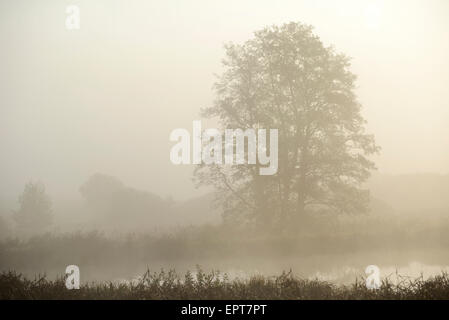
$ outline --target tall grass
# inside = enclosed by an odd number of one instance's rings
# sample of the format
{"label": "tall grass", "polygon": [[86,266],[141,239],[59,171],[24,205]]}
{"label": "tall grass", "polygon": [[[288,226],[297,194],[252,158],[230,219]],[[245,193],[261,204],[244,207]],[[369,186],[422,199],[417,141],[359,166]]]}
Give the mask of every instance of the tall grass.
{"label": "tall grass", "polygon": [[147,271],[140,279],[124,282],[91,283],[82,285],[79,290],[68,290],[65,286],[65,280],[61,277],[55,280],[49,280],[44,276],[38,276],[31,280],[15,272],[4,272],[0,274],[0,299],[148,299],[152,300],[169,299],[189,299],[193,300],[210,299],[286,299],[290,300],[305,299],[449,299],[449,276],[444,273],[426,280],[422,278],[410,279],[394,284],[388,280],[384,280],[379,290],[368,290],[363,279],[357,281],[351,285],[343,286],[338,286],[325,281],[301,279],[289,273],[283,272],[280,276],[272,277],[254,276],[245,280],[239,279],[230,280],[226,275],[215,271],[206,274],[199,268],[195,273],[188,272],[181,276],[173,270],[156,272]]}

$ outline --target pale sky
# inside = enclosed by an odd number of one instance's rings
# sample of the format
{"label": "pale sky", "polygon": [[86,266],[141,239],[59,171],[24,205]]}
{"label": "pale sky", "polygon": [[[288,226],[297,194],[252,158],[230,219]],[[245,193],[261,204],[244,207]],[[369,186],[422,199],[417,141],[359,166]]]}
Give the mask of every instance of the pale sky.
{"label": "pale sky", "polygon": [[[268,25],[297,21],[312,24],[324,43],[354,58],[352,70],[358,76],[357,91],[370,132],[374,134],[383,152],[375,158],[380,172],[393,174],[423,172],[449,173],[449,0],[347,1],[129,1],[122,0],[48,1],[2,0],[0,8],[0,194],[16,196],[29,179],[44,181],[50,192],[78,193],[79,186],[93,173],[100,172],[116,176],[128,185],[178,199],[184,199],[202,193],[195,190],[191,181],[191,166],[173,166],[169,159],[170,147],[169,134],[173,129],[183,127],[191,131],[192,121],[199,119],[199,108],[211,105],[213,99],[212,86],[215,73],[219,73],[224,52],[223,44],[230,41],[240,43],[251,37],[253,32]],[[70,4],[79,5],[81,12],[81,30],[68,31],[65,26],[66,8]]]}

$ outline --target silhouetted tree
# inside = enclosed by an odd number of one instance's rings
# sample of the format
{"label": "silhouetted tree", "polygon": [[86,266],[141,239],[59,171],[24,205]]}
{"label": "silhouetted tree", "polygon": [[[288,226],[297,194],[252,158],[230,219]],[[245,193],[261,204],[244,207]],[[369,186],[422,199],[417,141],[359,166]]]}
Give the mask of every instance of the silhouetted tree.
{"label": "silhouetted tree", "polygon": [[31,232],[40,232],[46,230],[51,225],[53,216],[52,215],[52,204],[48,195],[46,194],[44,184],[29,182],[25,187],[23,192],[19,197],[19,209],[13,213],[13,217],[20,231]]}
{"label": "silhouetted tree", "polygon": [[361,107],[354,92],[355,76],[349,71],[350,61],[345,55],[336,53],[332,47],[325,47],[317,36],[312,33],[312,27],[298,23],[289,23],[280,27],[274,26],[255,32],[255,37],[241,45],[231,44],[226,46],[226,57],[223,62],[225,70],[215,85],[216,100],[213,106],[201,111],[204,117],[218,117],[223,128],[279,129],[279,170],[274,176],[260,176],[258,165],[237,165],[231,166],[201,165],[196,168],[195,174],[198,184],[214,185],[219,193],[217,199],[224,209],[225,217],[239,220],[286,225],[295,217],[300,219],[308,209],[332,209],[339,212],[359,212],[365,210],[368,202],[368,192],[360,187],[375,166],[367,157],[380,149],[375,145],[374,137],[365,133],[364,128],[365,121],[360,113]]}

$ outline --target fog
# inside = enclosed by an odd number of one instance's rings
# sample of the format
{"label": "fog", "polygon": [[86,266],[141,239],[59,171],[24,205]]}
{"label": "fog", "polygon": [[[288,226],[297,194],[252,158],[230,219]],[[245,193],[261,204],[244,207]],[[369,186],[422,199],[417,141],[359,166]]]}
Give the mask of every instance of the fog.
{"label": "fog", "polygon": [[212,104],[214,73],[220,73],[224,42],[243,42],[256,30],[268,25],[297,21],[312,24],[325,44],[332,45],[353,58],[352,70],[358,76],[357,91],[370,130],[383,150],[376,161],[380,172],[391,173],[438,172],[446,174],[449,161],[448,91],[449,75],[449,21],[449,6],[445,0],[426,2],[418,1],[289,1],[276,4],[269,1],[184,2],[112,1],[78,1],[81,11],[81,28],[73,33],[65,29],[65,3],[54,1],[30,2],[26,1],[2,2],[0,11],[1,67],[1,135],[2,164],[0,168],[2,195],[15,197],[29,179],[41,179],[52,193],[72,193],[93,173],[102,172],[120,177],[127,184],[165,196],[170,195],[177,199],[186,199],[202,192],[195,189],[190,180],[192,167],[174,166],[169,160],[169,133],[176,128],[191,128],[192,120],[199,119],[199,109]]}
{"label": "fog", "polygon": [[[374,136],[381,151],[370,158],[378,168],[366,184],[371,190],[371,208],[385,219],[418,216],[424,211],[433,217],[425,228],[442,224],[449,216],[448,192],[449,188],[449,2],[445,0],[372,1],[368,0],[326,1],[126,1],[122,0],[32,1],[17,0],[0,2],[0,215],[12,225],[11,214],[20,207],[17,200],[28,182],[37,181],[43,184],[52,204],[54,220],[50,231],[54,233],[83,230],[114,230],[122,232],[157,232],[190,225],[212,224],[216,227],[221,225],[221,210],[211,207],[213,186],[196,187],[192,179],[194,165],[174,165],[170,160],[170,132],[178,127],[192,131],[192,120],[202,120],[204,128],[217,126],[217,119],[204,119],[199,111],[214,104],[213,83],[224,70],[221,62],[225,55],[224,44],[231,42],[240,44],[251,38],[256,30],[293,21],[311,25],[325,46],[331,46],[352,58],[350,70],[357,76],[354,92],[362,106],[361,114],[367,120],[366,131]],[[66,30],[66,8],[70,3],[80,7],[80,30]],[[136,266],[120,268],[103,278],[134,276],[148,263],[143,258]],[[171,264],[166,256],[157,256],[161,265],[188,268],[196,264],[193,260]],[[397,263],[386,253],[376,253],[376,259],[384,261],[390,268]],[[400,261],[405,264],[425,260],[423,251]],[[436,252],[447,249],[440,238],[428,245]],[[287,259],[264,273],[289,268]],[[20,263],[11,258],[1,265],[20,269]],[[95,198],[98,190],[113,190],[104,198]],[[317,264],[311,261],[306,268],[313,275]],[[140,217],[149,207],[155,212],[151,217]],[[431,263],[444,266],[449,263],[445,258]],[[221,264],[233,270],[231,259]],[[83,187],[94,191],[83,194]],[[216,266],[206,259],[205,266]],[[336,263],[342,258],[327,258]],[[254,259],[247,269],[253,271]],[[198,239],[210,239],[208,233]],[[354,231],[346,224],[345,232]],[[59,269],[46,262],[47,268]],[[365,258],[357,262],[364,266]],[[394,220],[400,225],[407,222]]]}

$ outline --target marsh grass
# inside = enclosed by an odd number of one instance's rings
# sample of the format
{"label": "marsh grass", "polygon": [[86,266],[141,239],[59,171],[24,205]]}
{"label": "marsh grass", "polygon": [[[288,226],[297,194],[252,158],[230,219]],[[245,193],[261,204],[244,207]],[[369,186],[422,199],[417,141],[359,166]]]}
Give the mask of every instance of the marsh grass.
{"label": "marsh grass", "polygon": [[152,272],[148,271],[140,278],[132,281],[92,283],[83,284],[79,290],[68,290],[65,286],[65,280],[62,276],[54,280],[49,280],[44,276],[40,275],[32,279],[28,279],[22,275],[13,271],[0,273],[0,299],[149,299],[153,300],[168,299],[190,299],[194,300],[211,299],[254,299],[258,300],[285,299],[291,300],[302,299],[404,299],[449,299],[449,276],[445,273],[426,279],[422,277],[413,279],[405,277],[399,282],[394,283],[388,279],[384,279],[379,290],[371,290],[366,288],[364,279],[359,279],[350,285],[336,285],[325,281],[296,278],[291,272],[284,272],[280,275],[275,277],[255,276],[245,279],[229,279],[228,275],[215,271],[205,273],[199,268],[195,273],[190,272],[180,275],[173,270],[167,271]]}

